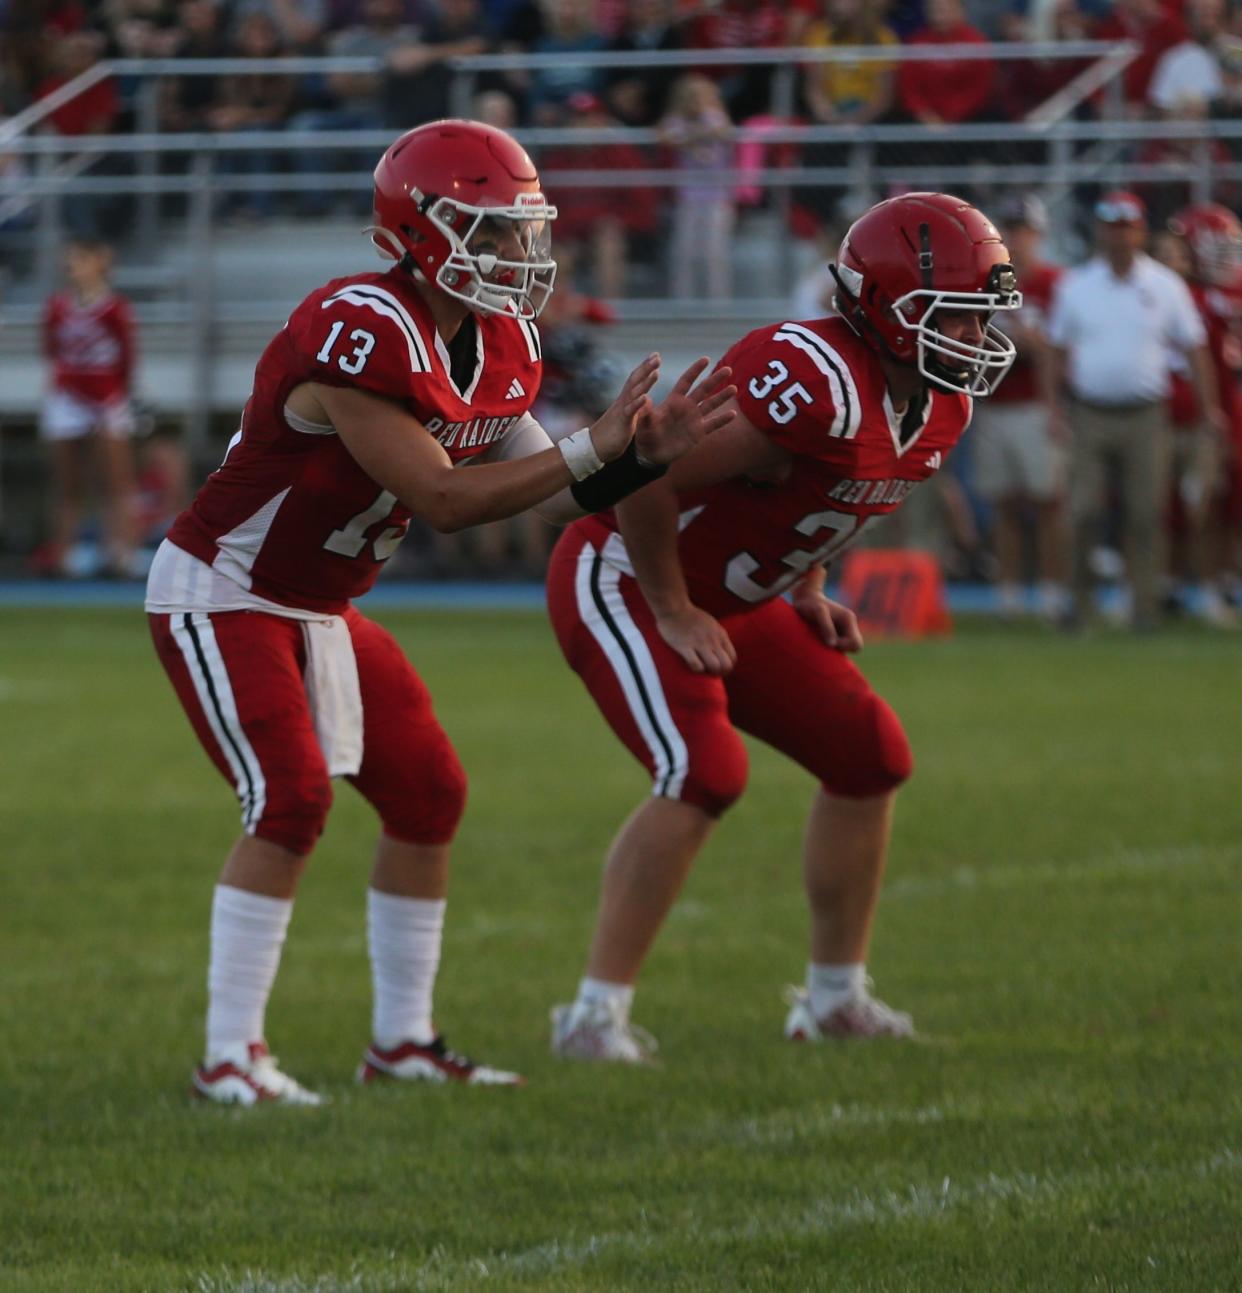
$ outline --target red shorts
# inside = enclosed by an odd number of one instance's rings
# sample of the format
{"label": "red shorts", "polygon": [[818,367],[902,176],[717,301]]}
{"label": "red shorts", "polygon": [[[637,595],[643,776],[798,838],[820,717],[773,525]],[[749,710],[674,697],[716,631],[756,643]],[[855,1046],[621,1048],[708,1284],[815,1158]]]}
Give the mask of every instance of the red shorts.
{"label": "red shorts", "polygon": [[911,772],[911,753],[898,719],[848,657],[825,646],[787,601],[777,599],[721,621],[737,649],[737,664],[725,678],[693,673],[663,640],[636,580],[603,561],[586,527],[577,524],[565,532],[554,551],[548,575],[548,601],[553,626],[568,663],[578,673],[614,732],[653,776],[655,795],[686,800],[717,816],[739,796],[746,781],[747,759],[738,729],[759,738],[810,771],[830,793],[858,798],[884,793],[898,786]]}
{"label": "red shorts", "polygon": [[[240,798],[244,830],[302,855],[310,851],[322,830],[332,795],[326,763],[317,737],[305,687],[306,650],[301,622],[259,611],[149,615],[156,650],[203,747]],[[428,691],[391,635],[351,607],[345,614],[357,664],[363,712],[363,757],[359,772],[348,779],[378,810],[386,833],[399,840],[420,844],[443,844],[452,838],[465,803],[465,774],[435,715]]]}

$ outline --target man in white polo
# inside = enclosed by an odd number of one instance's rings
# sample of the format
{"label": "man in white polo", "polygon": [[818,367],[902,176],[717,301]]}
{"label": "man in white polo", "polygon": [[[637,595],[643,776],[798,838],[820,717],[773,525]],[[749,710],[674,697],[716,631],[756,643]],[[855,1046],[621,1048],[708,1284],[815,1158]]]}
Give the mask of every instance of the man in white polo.
{"label": "man in white polo", "polygon": [[1159,611],[1158,579],[1163,567],[1165,505],[1170,444],[1165,407],[1171,350],[1185,352],[1206,418],[1218,427],[1224,423],[1213,386],[1204,328],[1183,279],[1145,254],[1146,210],[1142,200],[1128,191],[1107,192],[1096,205],[1098,256],[1064,275],[1054,295],[1048,331],[1053,348],[1057,417],[1068,417],[1070,440],[1069,485],[1073,604],[1069,623],[1080,624],[1094,610],[1090,557],[1104,518],[1109,470],[1118,472],[1125,518],[1127,563],[1133,596],[1132,624],[1140,630],[1155,626]]}

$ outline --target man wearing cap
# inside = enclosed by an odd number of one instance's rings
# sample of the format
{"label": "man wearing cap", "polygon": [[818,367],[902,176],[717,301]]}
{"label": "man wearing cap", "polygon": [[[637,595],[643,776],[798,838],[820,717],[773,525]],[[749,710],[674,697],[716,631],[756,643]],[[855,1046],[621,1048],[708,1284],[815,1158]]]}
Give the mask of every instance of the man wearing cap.
{"label": "man wearing cap", "polygon": [[1165,401],[1168,393],[1170,351],[1185,353],[1208,422],[1221,427],[1224,421],[1213,385],[1204,327],[1184,281],[1142,251],[1147,233],[1146,208],[1139,197],[1123,190],[1106,193],[1095,206],[1099,255],[1064,275],[1054,295],[1049,327],[1054,363],[1054,397],[1058,416],[1067,416],[1070,433],[1069,487],[1073,607],[1067,622],[1074,626],[1090,615],[1093,604],[1089,558],[1104,516],[1108,471],[1115,466],[1119,471],[1126,528],[1127,564],[1133,595],[1132,624],[1139,629],[1154,627],[1159,613],[1157,578],[1164,565],[1162,511],[1166,494],[1169,446]]}
{"label": "man wearing cap", "polygon": [[1024,305],[1010,317],[998,314],[996,322],[1016,344],[1017,358],[1006,379],[989,400],[980,402],[975,413],[976,432],[972,441],[976,489],[996,510],[995,546],[999,567],[998,603],[1001,614],[1008,617],[1022,610],[1023,523],[1029,511],[1032,518],[1038,579],[1039,609],[1047,618],[1056,618],[1064,610],[1064,447],[1054,423],[1049,351],[1045,330],[1052,293],[1062,271],[1042,261],[1039,254],[1048,216],[1039,198],[1015,194],[1000,206],[997,221],[1021,287]]}

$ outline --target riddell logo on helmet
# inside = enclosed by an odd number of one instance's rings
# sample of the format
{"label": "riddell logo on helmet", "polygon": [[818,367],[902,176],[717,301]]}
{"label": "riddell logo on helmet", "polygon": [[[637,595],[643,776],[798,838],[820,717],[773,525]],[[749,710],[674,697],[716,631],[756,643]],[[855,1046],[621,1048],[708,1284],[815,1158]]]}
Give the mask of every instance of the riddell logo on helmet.
{"label": "riddell logo on helmet", "polygon": [[523,192],[516,195],[516,200],[515,205],[520,208],[529,206],[532,207],[542,208],[547,205],[545,197],[541,192]]}

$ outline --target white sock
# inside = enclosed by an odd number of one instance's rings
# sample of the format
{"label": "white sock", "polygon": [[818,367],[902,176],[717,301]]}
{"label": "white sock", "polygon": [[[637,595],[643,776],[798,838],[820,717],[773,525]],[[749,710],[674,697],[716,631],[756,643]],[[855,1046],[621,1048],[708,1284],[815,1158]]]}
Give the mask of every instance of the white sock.
{"label": "white sock", "polygon": [[628,1020],[635,989],[632,985],[614,983],[583,976],[580,982],[577,998],[577,1002],[584,1005],[605,1004],[616,1010],[623,1021]]}
{"label": "white sock", "polygon": [[808,963],[806,983],[810,998],[812,1012],[818,1020],[824,1018],[840,1006],[862,991],[865,983],[865,963],[831,965]]}
{"label": "white sock", "polygon": [[446,899],[412,899],[367,889],[367,925],[373,987],[373,1040],[384,1049],[405,1041],[427,1044],[435,1038],[432,1017],[432,995],[439,964]]}
{"label": "white sock", "polygon": [[224,885],[215,886],[211,922],[208,985],[209,998],[206,1033],[208,1062],[219,1056],[224,1048],[234,1048],[264,1039],[264,1012],[279,965],[282,948],[293,907],[293,900],[279,899]]}

